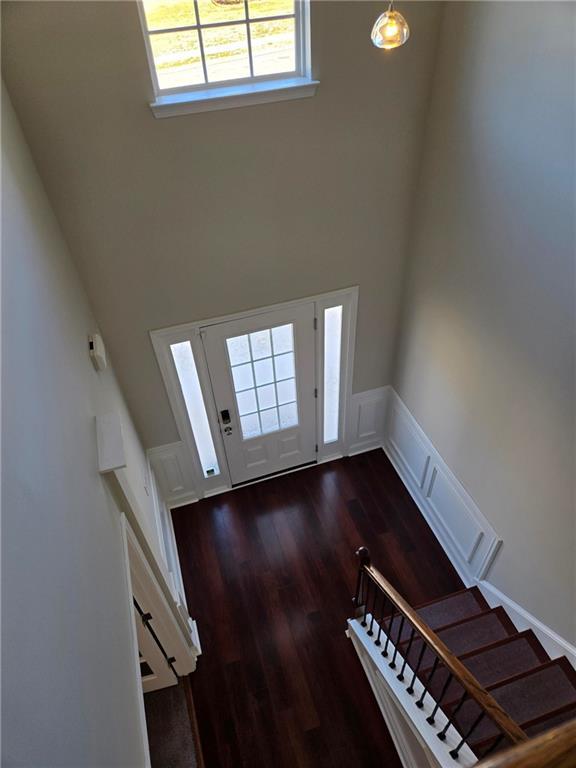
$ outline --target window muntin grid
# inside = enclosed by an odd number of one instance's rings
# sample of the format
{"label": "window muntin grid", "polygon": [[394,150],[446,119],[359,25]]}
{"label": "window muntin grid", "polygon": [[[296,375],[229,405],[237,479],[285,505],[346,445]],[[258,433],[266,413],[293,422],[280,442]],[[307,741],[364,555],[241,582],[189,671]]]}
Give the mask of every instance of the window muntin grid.
{"label": "window muntin grid", "polygon": [[248,440],[267,434],[299,426],[294,351],[293,323],[226,339],[237,407],[243,439]]}
{"label": "window muntin grid", "polygon": [[143,0],[143,19],[157,91],[163,93],[173,93],[185,90],[196,90],[210,85],[221,86],[279,77],[293,76],[299,72],[301,43],[300,20],[300,0]]}

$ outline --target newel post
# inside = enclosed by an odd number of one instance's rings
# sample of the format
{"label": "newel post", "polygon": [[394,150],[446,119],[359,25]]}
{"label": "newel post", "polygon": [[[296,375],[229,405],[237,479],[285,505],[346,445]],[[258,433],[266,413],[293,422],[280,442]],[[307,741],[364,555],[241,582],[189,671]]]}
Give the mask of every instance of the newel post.
{"label": "newel post", "polygon": [[358,608],[360,604],[360,596],[363,583],[363,567],[370,565],[370,554],[367,547],[362,546],[357,550],[355,554],[358,560],[359,565],[356,588],[355,594],[353,598],[353,604]]}
{"label": "newel post", "polygon": [[355,554],[359,561],[359,567],[366,566],[370,565],[370,553],[367,547],[363,546],[357,550]]}

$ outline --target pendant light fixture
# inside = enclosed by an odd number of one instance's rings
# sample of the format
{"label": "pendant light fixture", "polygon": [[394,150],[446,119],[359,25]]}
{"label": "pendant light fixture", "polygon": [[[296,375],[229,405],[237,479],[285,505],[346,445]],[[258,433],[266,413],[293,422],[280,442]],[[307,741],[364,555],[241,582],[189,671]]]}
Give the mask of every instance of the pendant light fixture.
{"label": "pendant light fixture", "polygon": [[376,47],[388,50],[402,46],[408,40],[410,33],[408,24],[402,14],[394,10],[394,2],[391,0],[387,11],[381,14],[376,21],[372,30],[371,37],[373,43]]}

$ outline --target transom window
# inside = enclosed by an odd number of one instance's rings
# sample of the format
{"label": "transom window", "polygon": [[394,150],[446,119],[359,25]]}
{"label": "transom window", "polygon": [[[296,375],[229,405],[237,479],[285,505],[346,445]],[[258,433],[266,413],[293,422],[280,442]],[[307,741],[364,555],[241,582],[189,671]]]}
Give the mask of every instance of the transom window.
{"label": "transom window", "polygon": [[200,89],[215,84],[220,86],[283,77],[293,77],[305,74],[302,7],[304,0],[143,0],[143,19],[156,94],[168,94]]}
{"label": "transom window", "polygon": [[292,323],[281,326],[227,339],[227,346],[243,439],[247,440],[265,434],[298,426],[298,413],[294,353],[293,330]]}

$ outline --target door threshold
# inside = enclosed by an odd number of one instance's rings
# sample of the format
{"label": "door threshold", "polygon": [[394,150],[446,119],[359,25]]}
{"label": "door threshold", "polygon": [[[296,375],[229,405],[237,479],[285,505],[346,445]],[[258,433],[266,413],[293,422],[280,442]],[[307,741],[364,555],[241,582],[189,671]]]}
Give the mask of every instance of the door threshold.
{"label": "door threshold", "polygon": [[298,465],[297,466],[264,475],[254,479],[232,484],[231,489],[233,490],[267,480],[276,477],[284,475],[317,465],[317,460],[315,460]]}

